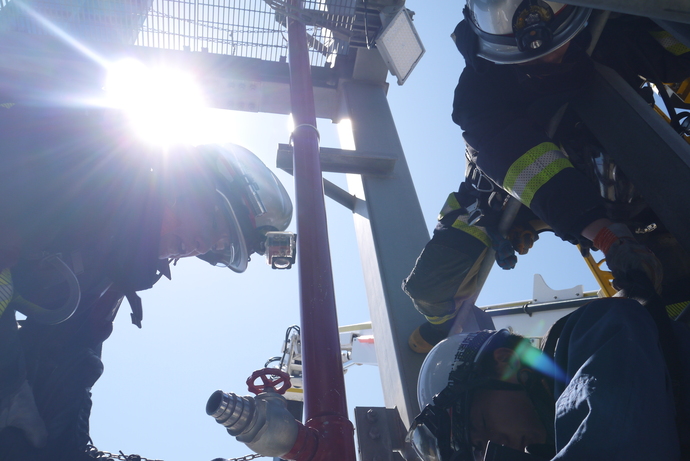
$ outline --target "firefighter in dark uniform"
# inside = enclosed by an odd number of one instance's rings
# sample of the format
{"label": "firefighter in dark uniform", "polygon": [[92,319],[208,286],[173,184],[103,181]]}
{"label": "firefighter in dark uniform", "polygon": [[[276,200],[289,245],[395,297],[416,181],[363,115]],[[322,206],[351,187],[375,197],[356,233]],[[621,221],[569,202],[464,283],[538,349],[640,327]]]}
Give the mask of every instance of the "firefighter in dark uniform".
{"label": "firefighter in dark uniform", "polygon": [[[666,319],[670,332],[663,334],[650,309],[629,298],[604,298],[588,303],[559,321],[559,328],[549,333],[542,352],[534,347],[529,340],[505,330],[485,330],[452,335],[432,349],[421,366],[417,395],[422,412],[416,418],[407,435],[406,461],[547,460],[577,461],[584,460],[686,460],[690,454],[690,434],[687,422],[690,415],[689,373],[690,331],[686,325]],[[680,353],[675,366],[670,366],[662,345],[670,339]],[[681,385],[672,387],[670,376],[678,376]]]}
{"label": "firefighter in dark uniform", "polygon": [[[285,230],[291,220],[292,206],[286,191],[272,172],[254,154],[236,145],[178,146],[165,151],[138,142],[130,133],[124,117],[116,110],[67,107],[28,107],[17,104],[0,110],[0,136],[3,140],[0,206],[0,417],[0,460],[68,460],[91,459],[87,453],[89,438],[90,389],[102,372],[101,347],[112,331],[112,322],[124,296],[132,307],[132,322],[141,328],[143,313],[138,291],[150,288],[163,276],[170,278],[169,262],[193,255],[213,264],[243,273],[251,254],[264,252],[265,231]],[[15,312],[24,313],[26,319],[17,322]]]}
{"label": "firefighter in dark uniform", "polygon": [[[662,267],[655,255],[636,242],[629,228],[612,215],[596,184],[577,166],[572,154],[564,145],[578,135],[567,113],[555,134],[550,126],[557,111],[593,81],[594,67],[587,51],[592,39],[586,27],[591,9],[557,3],[532,0],[502,2],[469,0],[464,10],[465,19],[454,30],[455,43],[467,63],[455,91],[452,120],[462,128],[467,147],[468,174],[458,193],[451,193],[441,212],[438,227],[402,287],[428,320],[410,336],[410,347],[424,353],[446,336],[460,307],[471,303],[477,292],[477,271],[488,247],[497,248],[497,262],[504,268],[511,269],[517,261],[512,248],[507,249],[489,220],[474,222],[476,197],[493,188],[501,197],[509,194],[524,205],[517,219],[511,244],[520,255],[526,253],[541,230],[549,229],[565,240],[602,250],[619,287],[624,286],[632,271],[643,271],[659,290],[662,282]],[[690,50],[645,18],[621,16],[608,20],[592,57],[614,68],[633,86],[641,87],[640,75],[651,75],[663,82],[681,81],[690,75]],[[487,204],[485,199],[485,212],[503,202]]]}

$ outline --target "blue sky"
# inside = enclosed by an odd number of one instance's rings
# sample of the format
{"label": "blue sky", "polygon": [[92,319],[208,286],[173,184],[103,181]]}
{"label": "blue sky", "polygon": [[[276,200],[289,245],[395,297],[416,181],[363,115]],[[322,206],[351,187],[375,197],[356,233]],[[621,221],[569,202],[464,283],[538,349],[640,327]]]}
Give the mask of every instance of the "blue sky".
{"label": "blue sky", "polygon": [[[162,280],[153,289],[140,293],[144,304],[143,330],[129,324],[128,305],[124,302],[112,336],[103,346],[104,374],[94,387],[91,435],[97,447],[112,452],[136,453],[147,458],[180,461],[238,457],[251,452],[205,414],[205,402],[215,389],[246,395],[245,379],[269,358],[279,354],[285,331],[290,325],[299,323],[297,271],[273,271],[262,257],[255,257],[244,274],[236,274],[226,269],[213,268],[195,258],[181,261],[172,269],[173,281]],[[465,172],[461,131],[450,119],[453,90],[464,64],[449,36],[461,16],[462,2],[408,0],[406,6],[415,12],[414,23],[426,47],[426,54],[402,88],[390,77],[389,101],[429,231],[434,227],[437,214],[449,192],[456,190]],[[544,235],[529,254],[520,258],[516,270],[502,271],[495,266],[478,301],[479,306],[530,299],[534,273],[540,273],[554,290],[583,284],[586,290],[597,290],[596,283],[574,247],[548,234]],[[340,326],[370,320],[350,211],[326,199],[337,308]],[[235,142],[253,151],[268,165],[273,167],[278,144],[289,142],[288,124],[286,116],[240,113],[229,124]],[[352,367],[346,374],[348,407],[384,405],[376,366]],[[322,147],[339,147],[335,126],[328,120],[318,120]],[[280,171],[276,173],[292,195],[294,186],[292,177]],[[330,174],[325,177],[345,187],[345,176]],[[404,212],[404,204],[391,204]]]}

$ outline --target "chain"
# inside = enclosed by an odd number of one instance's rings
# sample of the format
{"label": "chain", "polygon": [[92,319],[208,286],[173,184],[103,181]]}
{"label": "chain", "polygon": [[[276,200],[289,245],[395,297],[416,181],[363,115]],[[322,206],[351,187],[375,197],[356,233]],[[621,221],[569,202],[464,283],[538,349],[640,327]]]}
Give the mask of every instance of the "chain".
{"label": "chain", "polygon": [[[161,460],[150,459],[134,454],[130,455],[126,455],[121,451],[117,454],[99,450],[94,445],[87,445],[87,454],[96,460],[103,461],[163,461]],[[255,453],[236,458],[225,459],[219,458],[212,461],[250,461],[264,456],[260,454]]]}
{"label": "chain", "polygon": [[91,457],[97,460],[104,461],[113,461],[117,460],[122,461],[163,461],[146,458],[135,454],[130,455],[126,455],[121,451],[117,454],[99,450],[93,445],[87,445],[87,454]]}
{"label": "chain", "polygon": [[257,458],[264,456],[259,454],[253,453],[255,454],[244,455],[246,456],[236,458],[232,458],[222,461],[250,461]]}

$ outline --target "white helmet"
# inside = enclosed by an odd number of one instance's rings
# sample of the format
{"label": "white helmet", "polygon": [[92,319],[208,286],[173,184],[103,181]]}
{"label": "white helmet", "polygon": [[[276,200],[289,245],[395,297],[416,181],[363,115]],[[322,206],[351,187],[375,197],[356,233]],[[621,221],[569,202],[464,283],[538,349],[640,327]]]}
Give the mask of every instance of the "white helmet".
{"label": "white helmet", "polygon": [[471,461],[475,459],[468,426],[470,404],[474,388],[487,387],[513,389],[515,385],[480,376],[480,365],[485,357],[499,347],[503,346],[510,333],[507,329],[497,331],[485,330],[451,336],[439,343],[429,352],[422,365],[418,381],[418,403],[423,410],[416,418],[407,436],[404,456],[407,461],[446,461],[452,459],[460,461]]}
{"label": "white helmet", "polygon": [[490,61],[500,64],[510,64],[526,62],[541,57],[562,46],[570,40],[585,26],[592,9],[542,0],[468,0],[463,12],[468,23],[479,39],[477,55]]}
{"label": "white helmet", "polygon": [[205,145],[197,148],[209,167],[220,200],[226,212],[226,218],[231,227],[233,241],[228,247],[219,251],[213,250],[197,257],[212,264],[225,266],[236,272],[243,272],[246,268],[251,254],[255,252],[261,254],[265,252],[264,245],[267,231],[283,231],[288,227],[292,216],[292,203],[285,189],[279,180],[267,166],[255,155],[243,147],[232,144],[223,145]]}

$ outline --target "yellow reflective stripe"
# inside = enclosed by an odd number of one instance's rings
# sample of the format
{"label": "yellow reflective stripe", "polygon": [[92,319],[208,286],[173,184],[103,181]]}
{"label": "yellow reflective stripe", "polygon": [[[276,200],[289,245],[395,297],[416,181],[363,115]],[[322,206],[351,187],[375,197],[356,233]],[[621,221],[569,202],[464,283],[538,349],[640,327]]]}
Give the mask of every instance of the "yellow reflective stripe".
{"label": "yellow reflective stripe", "polygon": [[442,324],[443,323],[455,317],[458,314],[455,312],[452,313],[445,316],[439,317],[435,317],[425,316],[428,322],[434,325]]}
{"label": "yellow reflective stripe", "polygon": [[457,210],[461,208],[461,206],[457,200],[455,193],[450,193],[442,209],[439,213],[438,219],[439,221],[447,214],[453,211]]}
{"label": "yellow reflective stripe", "polygon": [[688,304],[688,301],[683,301],[683,302],[667,305],[666,306],[666,310],[668,314],[671,318],[674,318],[681,314],[684,309]]}
{"label": "yellow reflective stripe", "polygon": [[651,31],[650,34],[668,51],[677,56],[681,55],[689,51],[690,51],[690,48],[689,48],[679,41],[668,32],[664,31]]}
{"label": "yellow reflective stripe", "polygon": [[460,215],[455,221],[452,226],[452,227],[460,230],[467,233],[476,238],[486,245],[487,247],[491,247],[491,239],[483,228],[479,226],[474,226],[467,224],[468,215]]}
{"label": "yellow reflective stripe", "polygon": [[571,168],[572,165],[555,144],[546,141],[529,150],[513,163],[506,174],[503,186],[509,193],[528,207],[539,188],[565,168]]}
{"label": "yellow reflective stripe", "polygon": [[10,270],[6,268],[0,274],[0,318],[4,312],[6,308],[12,300],[13,296],[13,284]]}

